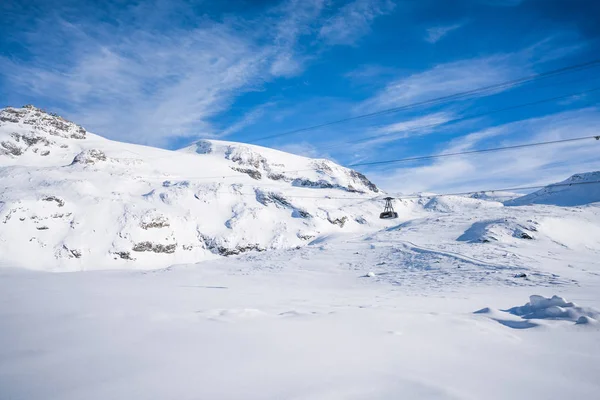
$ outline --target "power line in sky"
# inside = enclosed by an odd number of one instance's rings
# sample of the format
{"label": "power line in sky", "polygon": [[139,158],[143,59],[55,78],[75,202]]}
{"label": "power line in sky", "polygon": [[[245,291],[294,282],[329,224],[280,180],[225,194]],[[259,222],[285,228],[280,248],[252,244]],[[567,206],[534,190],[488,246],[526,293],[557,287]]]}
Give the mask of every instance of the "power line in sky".
{"label": "power line in sky", "polygon": [[289,131],[249,140],[248,143],[255,143],[275,138],[312,130],[333,125],[397,112],[411,109],[422,106],[428,106],[441,103],[452,100],[456,100],[501,89],[505,89],[526,83],[559,75],[583,70],[595,67],[600,65],[600,59],[596,59],[585,63],[577,64],[528,76],[499,83],[435,98],[405,105],[386,109],[370,113],[340,119]]}
{"label": "power line in sky", "polygon": [[[551,145],[565,143],[587,140],[600,140],[600,135],[594,135],[592,136],[588,136],[550,141],[529,143],[518,145],[490,148],[485,149],[456,152],[404,158],[388,160],[368,162],[350,164],[342,167],[348,168],[360,166],[379,165],[433,159],[480,153],[511,150],[531,147]],[[188,177],[187,179],[205,180],[204,179],[210,180],[230,178],[238,178],[241,176],[239,175],[229,175],[198,177]],[[279,174],[286,173],[314,171],[314,169],[299,169],[297,170],[291,170],[275,171]]]}
{"label": "power line in sky", "polygon": [[346,167],[368,166],[387,164],[411,161],[425,160],[439,158],[481,153],[501,151],[524,148],[571,142],[593,139],[600,140],[600,136],[596,135],[594,136],[589,136],[566,139],[550,141],[532,143],[517,145],[491,148],[458,152],[450,153],[445,153],[434,155],[412,157],[397,159],[350,164]]}
{"label": "power line in sky", "polygon": [[[509,111],[550,102],[565,99],[576,96],[592,93],[600,90],[600,86],[595,88],[591,89],[569,94],[547,98],[535,101],[502,108],[480,113],[465,116],[450,120],[412,127],[394,132],[368,136],[358,139],[350,141],[341,142],[338,144],[328,146],[320,147],[320,150],[327,150],[337,148],[349,144],[357,144],[367,142],[378,139],[386,138],[390,138],[397,134],[403,134],[407,132],[411,132],[441,126],[446,126],[498,113]],[[412,120],[402,121],[405,122],[409,122]],[[386,143],[395,141],[391,140]],[[403,137],[396,139],[404,139]]]}

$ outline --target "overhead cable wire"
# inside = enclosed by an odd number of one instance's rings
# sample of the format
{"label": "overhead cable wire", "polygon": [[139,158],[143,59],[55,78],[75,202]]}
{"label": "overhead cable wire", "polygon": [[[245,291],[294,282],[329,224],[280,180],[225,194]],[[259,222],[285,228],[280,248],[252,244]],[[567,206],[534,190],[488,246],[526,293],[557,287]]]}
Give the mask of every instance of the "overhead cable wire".
{"label": "overhead cable wire", "polygon": [[579,141],[593,139],[600,140],[600,136],[596,135],[589,136],[565,139],[550,141],[531,143],[509,146],[491,148],[465,151],[432,155],[412,157],[379,161],[356,163],[347,165],[347,167],[367,166],[388,164],[412,161],[426,160],[430,159],[472,154],[510,150],[524,148],[549,145],[563,143]]}
{"label": "overhead cable wire", "polygon": [[517,86],[526,83],[555,76],[566,73],[580,71],[600,65],[600,59],[596,59],[591,61],[531,75],[470,90],[456,93],[431,99],[408,104],[351,117],[344,118],[280,133],[249,140],[248,143],[254,143],[275,138],[312,130],[347,122],[403,111],[423,106],[430,106],[448,101],[460,99],[501,89]]}
{"label": "overhead cable wire", "polygon": [[[450,125],[498,113],[509,111],[550,102],[599,91],[600,87],[599,87],[588,90],[554,97],[516,105],[479,113],[468,115],[454,119],[403,129],[396,132],[373,135],[350,141],[346,141],[335,145],[320,147],[320,150],[327,150],[337,148],[349,144],[357,144],[383,138],[390,138],[398,134],[403,134],[407,132],[418,131],[425,129]],[[411,122],[410,118],[409,120],[401,122]],[[396,139],[404,139],[404,136]],[[393,142],[395,140],[392,140],[385,143]]]}
{"label": "overhead cable wire", "polygon": [[[437,154],[388,160],[380,161],[357,163],[341,166],[344,168],[349,168],[358,166],[377,165],[414,161],[426,160],[472,154],[499,151],[503,151],[531,147],[549,145],[572,142],[595,139],[600,141],[600,135],[593,135],[591,136],[577,137],[573,138],[551,141],[528,143],[519,145],[464,151],[458,152]],[[185,179],[204,180],[212,180],[230,178],[240,178],[239,174],[235,175],[206,176],[198,177],[185,177]],[[316,170],[312,168],[310,169],[284,170],[278,171],[273,172],[277,174],[300,172],[314,171]]]}

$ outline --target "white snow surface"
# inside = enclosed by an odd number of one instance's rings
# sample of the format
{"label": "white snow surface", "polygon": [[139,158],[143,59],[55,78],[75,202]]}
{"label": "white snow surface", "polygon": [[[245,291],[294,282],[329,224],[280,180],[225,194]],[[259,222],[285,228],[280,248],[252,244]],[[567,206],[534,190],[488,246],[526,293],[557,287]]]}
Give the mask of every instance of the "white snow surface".
{"label": "white snow surface", "polygon": [[366,180],[330,162],[299,157],[261,147],[206,140],[176,152],[112,142],[86,132],[74,125],[30,107],[0,112],[0,254],[0,399],[57,400],[153,399],[531,399],[598,398],[600,384],[600,204],[579,189],[594,185],[572,186],[560,191],[561,198],[576,196],[578,206],[527,203],[507,207],[494,196],[429,196],[395,201],[397,220],[378,220],[382,204]]}
{"label": "white snow surface", "polygon": [[563,181],[553,185],[549,185],[540,190],[527,195],[506,201],[504,204],[511,206],[527,205],[532,204],[545,204],[563,206],[578,206],[600,201],[600,171],[576,174]]}
{"label": "white snow surface", "polygon": [[[117,268],[155,268],[176,263],[200,261],[243,252],[302,246],[318,235],[342,231],[352,232],[382,226],[377,217],[382,203],[369,200],[379,195],[378,189],[361,174],[326,160],[311,159],[257,146],[226,142],[204,140],[180,151],[170,151],[111,141],[87,132],[75,124],[31,106],[21,109],[7,108],[0,112],[0,254],[14,265],[63,271],[72,270]],[[42,265],[38,263],[40,259],[53,261]]]}

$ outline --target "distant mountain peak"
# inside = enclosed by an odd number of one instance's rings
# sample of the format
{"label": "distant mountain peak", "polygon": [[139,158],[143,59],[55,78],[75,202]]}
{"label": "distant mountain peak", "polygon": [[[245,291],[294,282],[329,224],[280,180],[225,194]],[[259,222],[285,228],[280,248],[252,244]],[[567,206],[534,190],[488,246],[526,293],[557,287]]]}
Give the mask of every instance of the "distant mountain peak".
{"label": "distant mountain peak", "polygon": [[32,105],[26,105],[22,108],[6,107],[0,111],[0,129],[9,134],[0,136],[0,156],[5,156],[13,158],[19,157],[25,154],[33,154],[43,157],[49,155],[53,149],[69,147],[69,142],[73,140],[81,140],[87,138],[87,131],[82,127],[56,114],[47,112]]}
{"label": "distant mountain peak", "polygon": [[513,199],[503,203],[508,206],[515,206],[535,204],[542,204],[562,206],[577,206],[584,205],[596,202],[600,202],[600,171],[587,172],[575,174],[563,181],[558,183],[549,185],[539,190],[524,196]]}
{"label": "distant mountain peak", "polygon": [[85,139],[87,131],[79,125],[66,119],[55,113],[48,112],[29,104],[21,108],[7,107],[0,111],[0,124],[13,123],[27,125],[31,126],[35,131],[49,134],[55,136],[74,139]]}

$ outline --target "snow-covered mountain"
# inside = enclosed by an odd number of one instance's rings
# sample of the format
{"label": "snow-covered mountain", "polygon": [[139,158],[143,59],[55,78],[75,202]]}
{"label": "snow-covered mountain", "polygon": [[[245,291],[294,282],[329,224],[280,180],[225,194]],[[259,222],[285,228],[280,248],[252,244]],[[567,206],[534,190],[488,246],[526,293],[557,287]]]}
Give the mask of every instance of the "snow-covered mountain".
{"label": "snow-covered mountain", "polygon": [[[479,243],[514,244],[528,238],[564,242],[552,229],[544,230],[547,210],[528,210],[524,213],[510,206],[534,204],[579,205],[600,201],[600,184],[566,186],[562,183],[599,181],[600,172],[575,175],[557,186],[550,186],[540,191],[502,203],[505,194],[437,197],[427,194],[394,201],[400,219],[389,221],[379,220],[384,194],[362,174],[327,160],[312,159],[258,146],[213,140],[202,140],[178,151],[173,151],[112,141],[93,134],[76,124],[32,106],[6,108],[0,112],[0,262],[45,270],[72,270],[118,268],[157,268],[179,263],[189,263],[247,252],[302,247],[320,237],[344,232],[369,233],[398,225],[402,237],[421,230],[444,231],[453,243]],[[536,231],[537,222],[543,225],[541,231]],[[587,247],[597,248],[595,241]],[[378,236],[387,237],[385,231]]]}
{"label": "snow-covered mountain", "polygon": [[503,204],[510,206],[514,206],[534,204],[544,204],[562,206],[574,206],[583,205],[596,202],[600,202],[600,170],[594,172],[582,173],[573,175],[564,181],[549,185],[537,191],[521,197],[507,201]]}
{"label": "snow-covered mountain", "polygon": [[363,175],[327,160],[311,159],[257,146],[204,139],[178,152],[111,141],[88,132],[81,126],[32,106],[0,110],[0,253],[5,261],[35,268],[49,268],[35,264],[40,260],[56,260],[54,269],[69,270],[142,266],[148,268],[182,262],[191,262],[248,251],[302,246],[318,235],[342,231],[355,231],[380,222],[377,217],[382,204],[368,200],[380,195],[379,189]]}

